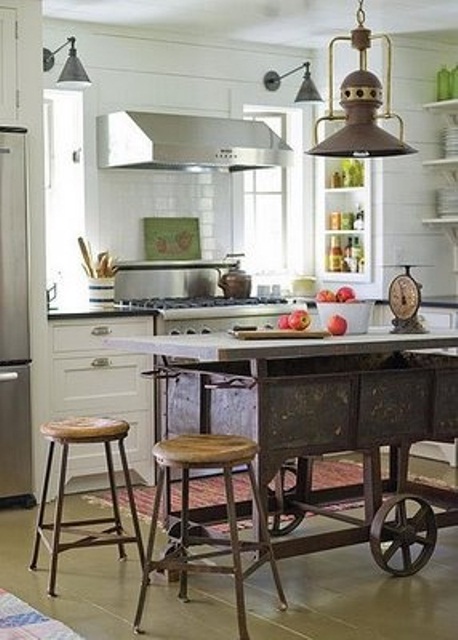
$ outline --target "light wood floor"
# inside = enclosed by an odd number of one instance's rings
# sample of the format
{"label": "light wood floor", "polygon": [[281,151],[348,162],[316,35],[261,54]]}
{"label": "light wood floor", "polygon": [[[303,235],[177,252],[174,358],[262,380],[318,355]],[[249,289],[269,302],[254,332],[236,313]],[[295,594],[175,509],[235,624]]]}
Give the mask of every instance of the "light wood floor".
{"label": "light wood floor", "polygon": [[[279,566],[290,606],[287,612],[277,612],[269,571],[266,565],[249,578],[246,593],[249,614],[248,622],[252,640],[453,640],[457,637],[458,619],[458,530],[450,528],[440,530],[438,542],[433,558],[421,572],[408,578],[394,578],[377,567],[366,544],[280,561]],[[74,550],[60,556],[57,586],[59,598],[47,598],[46,591],[48,555],[42,551],[38,572],[29,572],[28,565],[36,510],[9,509],[0,511],[0,547],[1,585],[44,613],[64,622],[88,640],[129,640],[133,638],[132,623],[139,589],[140,567],[134,548],[130,547],[127,562],[118,562],[115,547]],[[191,575],[190,603],[184,605],[176,598],[177,586],[155,579],[148,591],[144,622],[146,637],[158,640],[233,640],[237,638],[232,579],[220,576],[201,576]],[[457,484],[458,472],[445,464],[415,459],[412,467],[415,473],[432,476],[451,484]],[[100,511],[75,494],[67,500],[69,517],[87,516]],[[307,520],[311,531],[325,530],[335,524],[317,516]]]}

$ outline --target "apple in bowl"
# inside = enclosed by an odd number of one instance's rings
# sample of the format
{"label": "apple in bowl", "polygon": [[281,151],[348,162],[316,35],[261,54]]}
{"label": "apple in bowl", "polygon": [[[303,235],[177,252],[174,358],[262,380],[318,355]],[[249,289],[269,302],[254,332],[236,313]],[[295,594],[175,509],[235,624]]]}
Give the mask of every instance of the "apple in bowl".
{"label": "apple in bowl", "polygon": [[316,297],[316,301],[319,302],[336,302],[336,297],[335,293],[331,290],[327,289],[322,289],[317,293]]}
{"label": "apple in bowl", "polygon": [[356,300],[356,294],[353,288],[349,286],[342,286],[336,291],[335,297],[337,302],[348,302],[352,300]]}
{"label": "apple in bowl", "polygon": [[346,333],[348,326],[347,320],[343,317],[337,314],[334,314],[328,318],[327,323],[327,329],[331,334],[336,336],[343,335]]}

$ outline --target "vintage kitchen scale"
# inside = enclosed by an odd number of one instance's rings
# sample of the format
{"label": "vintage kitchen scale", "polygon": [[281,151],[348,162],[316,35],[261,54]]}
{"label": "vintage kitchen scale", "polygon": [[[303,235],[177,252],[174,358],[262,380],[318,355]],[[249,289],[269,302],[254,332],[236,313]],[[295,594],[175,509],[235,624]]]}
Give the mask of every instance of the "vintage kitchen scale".
{"label": "vintage kitchen scale", "polygon": [[403,334],[416,333],[428,333],[418,316],[418,312],[421,302],[421,291],[422,285],[414,279],[410,272],[412,265],[400,265],[405,272],[394,277],[390,284],[388,294],[388,300],[390,308],[394,316],[392,333],[399,333]]}

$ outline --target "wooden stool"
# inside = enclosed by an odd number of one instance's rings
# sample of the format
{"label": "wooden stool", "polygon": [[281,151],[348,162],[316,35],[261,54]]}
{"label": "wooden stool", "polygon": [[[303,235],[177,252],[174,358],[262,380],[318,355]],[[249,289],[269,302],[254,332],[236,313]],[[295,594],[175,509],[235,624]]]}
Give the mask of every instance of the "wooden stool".
{"label": "wooden stool", "polygon": [[[57,570],[58,554],[69,549],[114,544],[118,545],[120,559],[126,558],[124,543],[136,542],[142,566],[144,562],[144,551],[135,504],[124,445],[124,440],[129,430],[129,424],[125,421],[106,418],[77,417],[43,424],[40,428],[41,432],[49,441],[48,453],[35,533],[30,570],[36,569],[41,539],[51,555],[51,562],[48,589],[48,594],[54,597]],[[63,507],[69,445],[85,443],[104,443],[106,461],[114,512],[111,517],[63,522]],[[111,446],[112,442],[117,441],[135,534],[130,536],[123,529],[117,495]],[[54,453],[56,443],[61,445],[61,461],[58,488],[54,511],[54,523],[44,523],[45,511]],[[61,534],[64,530],[70,534],[78,536],[73,542],[61,542]],[[109,525],[101,531],[91,529],[92,525]],[[46,533],[52,531],[52,536]]]}
{"label": "wooden stool", "polygon": [[[149,574],[153,571],[175,570],[180,572],[179,598],[187,602],[187,571],[230,574],[234,575],[239,634],[240,640],[249,640],[244,599],[244,579],[265,562],[269,560],[282,611],[287,605],[274,556],[261,499],[254,472],[252,462],[258,451],[258,445],[250,439],[229,435],[182,435],[172,439],[161,441],[154,446],[153,453],[158,463],[159,471],[141,587],[134,623],[134,630],[139,633],[149,579]],[[189,531],[189,473],[191,469],[223,469],[227,506],[227,514],[230,530],[230,538],[191,535]],[[161,499],[164,487],[166,467],[180,469],[182,474],[182,493],[180,539],[173,551],[157,561],[152,560]],[[256,541],[239,541],[232,472],[233,468],[244,465],[248,472],[253,496],[259,517],[260,540]],[[197,560],[214,558],[228,553],[232,553],[232,565],[201,564]],[[190,545],[225,546],[223,550],[192,554],[189,550]],[[256,559],[243,571],[241,553],[246,551],[256,552]]]}

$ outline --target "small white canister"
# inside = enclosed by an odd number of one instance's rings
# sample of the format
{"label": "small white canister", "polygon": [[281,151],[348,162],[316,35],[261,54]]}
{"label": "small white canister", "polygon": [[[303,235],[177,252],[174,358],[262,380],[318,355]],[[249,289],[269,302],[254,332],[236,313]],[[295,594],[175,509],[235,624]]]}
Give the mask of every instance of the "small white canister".
{"label": "small white canister", "polygon": [[291,289],[294,296],[314,297],[316,290],[316,278],[312,276],[302,275],[298,275],[292,279],[291,284]]}
{"label": "small white canister", "polygon": [[98,307],[112,307],[114,304],[114,278],[89,278],[88,282],[89,304]]}

